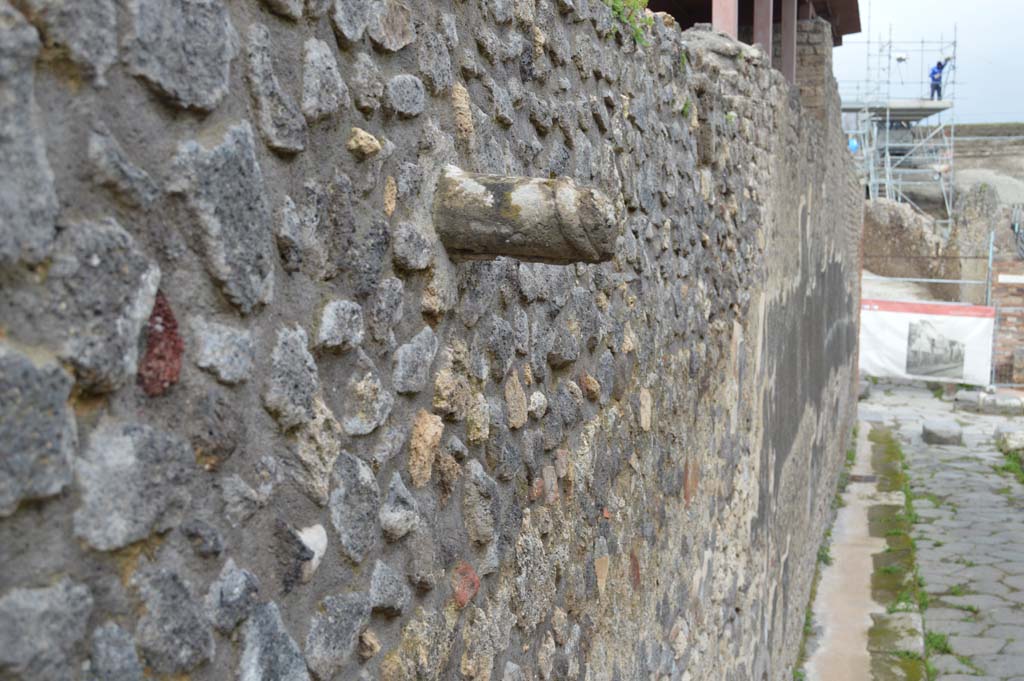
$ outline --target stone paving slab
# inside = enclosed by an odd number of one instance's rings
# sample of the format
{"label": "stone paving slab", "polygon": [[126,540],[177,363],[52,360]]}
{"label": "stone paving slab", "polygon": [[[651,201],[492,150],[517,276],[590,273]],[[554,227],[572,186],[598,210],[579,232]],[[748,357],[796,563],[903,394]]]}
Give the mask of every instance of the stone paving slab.
{"label": "stone paving slab", "polygon": [[933,419],[922,423],[922,437],[923,441],[929,444],[940,445],[957,445],[962,444],[963,438],[962,430],[958,423],[952,419]]}
{"label": "stone paving slab", "polygon": [[[975,397],[961,394],[953,403],[940,401],[924,389],[907,386],[878,386],[860,405],[860,419],[883,422],[896,432],[905,454],[917,518],[912,534],[915,538],[919,570],[931,604],[924,614],[925,630],[946,634],[954,655],[933,655],[930,660],[939,673],[937,681],[1019,681],[1024,679],[1024,487],[995,469],[1005,461],[996,444],[996,433],[1014,432],[1024,428],[1023,420],[989,412],[1020,413],[1020,400],[981,396],[979,412],[963,410]],[[962,444],[930,444],[926,441],[952,440],[956,431]],[[947,430],[936,438],[931,424]]]}

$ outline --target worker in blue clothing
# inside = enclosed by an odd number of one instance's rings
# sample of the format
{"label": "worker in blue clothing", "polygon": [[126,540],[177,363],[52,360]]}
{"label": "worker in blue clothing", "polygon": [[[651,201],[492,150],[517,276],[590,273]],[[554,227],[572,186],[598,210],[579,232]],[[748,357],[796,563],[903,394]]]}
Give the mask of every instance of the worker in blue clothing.
{"label": "worker in blue clothing", "polygon": [[938,99],[942,101],[942,77],[944,68],[950,60],[948,56],[945,60],[937,62],[935,66],[931,70],[929,75],[931,84],[930,93],[930,100]]}

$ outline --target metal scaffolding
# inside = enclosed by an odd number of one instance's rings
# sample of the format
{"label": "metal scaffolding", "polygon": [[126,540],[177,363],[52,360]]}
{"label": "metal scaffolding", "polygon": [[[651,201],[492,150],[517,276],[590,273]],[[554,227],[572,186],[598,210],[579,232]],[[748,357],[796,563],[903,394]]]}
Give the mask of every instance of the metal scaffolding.
{"label": "metal scaffolding", "polygon": [[[850,147],[861,166],[867,197],[886,198],[911,205],[924,214],[920,203],[927,201],[932,204],[931,215],[947,235],[951,226],[955,199],[955,173],[954,150],[956,127],[955,109],[957,72],[957,39],[955,26],[952,39],[905,41],[893,41],[891,25],[886,39],[872,40],[869,30],[867,40],[862,42],[866,49],[866,76],[864,80],[838,82],[843,104],[843,125],[850,141]],[[930,84],[928,73],[933,64],[949,59],[943,72],[941,100],[929,99]]]}

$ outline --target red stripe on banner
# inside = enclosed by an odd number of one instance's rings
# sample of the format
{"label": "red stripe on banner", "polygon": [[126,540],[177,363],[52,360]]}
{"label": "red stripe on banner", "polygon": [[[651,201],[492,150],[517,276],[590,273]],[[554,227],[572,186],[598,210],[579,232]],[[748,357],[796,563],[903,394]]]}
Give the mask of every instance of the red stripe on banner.
{"label": "red stripe on banner", "polygon": [[927,302],[911,302],[887,300],[861,299],[861,310],[948,316],[982,318],[995,318],[995,307]]}

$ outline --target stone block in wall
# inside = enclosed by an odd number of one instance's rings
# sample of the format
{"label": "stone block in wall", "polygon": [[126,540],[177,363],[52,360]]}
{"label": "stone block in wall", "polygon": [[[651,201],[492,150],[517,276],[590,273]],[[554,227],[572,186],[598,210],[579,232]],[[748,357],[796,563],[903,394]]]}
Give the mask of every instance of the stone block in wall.
{"label": "stone block in wall", "polygon": [[262,174],[256,156],[254,136],[248,122],[229,127],[218,146],[207,148],[192,140],[181,144],[174,159],[174,175],[170,191],[182,194],[199,227],[200,237],[196,247],[201,252],[208,271],[231,303],[243,314],[250,314],[273,299],[274,269],[271,220]]}
{"label": "stone block in wall", "polygon": [[4,158],[5,168],[0,177],[0,266],[22,262],[39,263],[47,254],[56,234],[57,198],[54,188],[54,175],[49,164],[38,118],[33,113],[36,102],[33,63],[41,49],[38,33],[17,10],[5,2],[0,5],[0,84],[6,93],[0,104],[0,158]]}
{"label": "stone block in wall", "polygon": [[0,469],[0,517],[12,514],[22,500],[46,498],[59,493],[71,482],[73,458],[77,447],[77,426],[68,402],[73,382],[71,376],[54,361],[43,362],[14,348],[0,344],[0,459],[4,462]]}
{"label": "stone block in wall", "polygon": [[159,0],[127,0],[128,30],[124,43],[125,59],[129,72],[143,79],[146,84],[177,108],[212,111],[228,93],[231,65],[239,50],[239,38],[232,23],[225,3],[220,0],[198,0],[194,2],[183,2]]}

